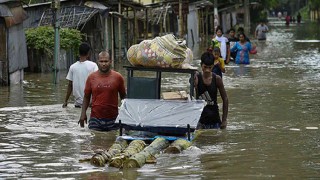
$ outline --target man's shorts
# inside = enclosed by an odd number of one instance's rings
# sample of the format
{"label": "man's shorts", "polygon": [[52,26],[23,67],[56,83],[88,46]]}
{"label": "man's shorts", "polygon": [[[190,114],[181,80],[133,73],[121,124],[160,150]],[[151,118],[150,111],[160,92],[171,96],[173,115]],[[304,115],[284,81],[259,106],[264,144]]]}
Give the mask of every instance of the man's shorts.
{"label": "man's shorts", "polygon": [[104,119],[92,118],[94,117],[90,118],[88,126],[89,129],[100,131],[106,131],[117,130],[119,128],[118,124],[115,124],[115,119],[110,119],[102,118]]}

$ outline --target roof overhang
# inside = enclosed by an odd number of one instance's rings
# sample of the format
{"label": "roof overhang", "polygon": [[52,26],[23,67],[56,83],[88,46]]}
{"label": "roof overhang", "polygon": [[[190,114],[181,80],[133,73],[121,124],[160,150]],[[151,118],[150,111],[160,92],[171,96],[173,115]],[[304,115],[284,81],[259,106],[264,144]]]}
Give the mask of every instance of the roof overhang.
{"label": "roof overhang", "polygon": [[[47,5],[51,5],[52,2],[42,2],[44,3],[39,3],[31,4],[23,5],[23,8],[34,7]],[[60,4],[62,2],[66,2],[69,0],[60,0]]]}
{"label": "roof overhang", "polygon": [[147,8],[142,4],[131,0],[120,0],[122,1],[114,0],[109,0],[108,2],[107,0],[107,4],[110,6],[118,8],[116,7],[118,7],[120,2],[121,2],[121,6],[129,7],[133,9],[139,10]]}
{"label": "roof overhang", "polygon": [[10,7],[10,9],[7,5],[1,4],[0,5],[0,17],[4,17],[6,25],[7,29],[8,28],[17,24],[19,24],[23,22],[24,20],[28,18],[28,16],[27,14],[21,6]]}
{"label": "roof overhang", "polygon": [[0,17],[12,17],[13,15],[10,10],[6,5],[2,4],[0,4]]}
{"label": "roof overhang", "polygon": [[20,0],[0,0],[0,5],[2,3],[15,2],[20,2]]}
{"label": "roof overhang", "polygon": [[200,8],[213,7],[214,5],[211,1],[207,0],[202,0],[200,1],[195,2],[189,4],[191,5],[194,5],[195,7]]}
{"label": "roof overhang", "polygon": [[[87,23],[95,14],[99,13],[99,9],[87,7],[88,6],[69,6],[65,7],[60,8],[60,16],[59,20],[60,24],[60,27],[67,28],[72,28],[77,29]],[[39,25],[40,26],[51,26],[54,18],[52,9],[47,9],[43,14],[40,20]]]}

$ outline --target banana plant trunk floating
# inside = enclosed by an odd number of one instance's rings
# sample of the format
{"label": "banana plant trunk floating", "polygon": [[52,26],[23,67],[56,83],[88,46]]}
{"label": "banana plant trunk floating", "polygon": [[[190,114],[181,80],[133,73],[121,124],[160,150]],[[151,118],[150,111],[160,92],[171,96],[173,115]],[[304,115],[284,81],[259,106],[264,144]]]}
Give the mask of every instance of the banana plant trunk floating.
{"label": "banana plant trunk floating", "polygon": [[181,153],[181,152],[191,146],[191,142],[187,140],[183,139],[179,139],[175,140],[172,144],[171,142],[170,146],[166,148],[164,152],[166,153],[175,154]]}
{"label": "banana plant trunk floating", "polygon": [[141,168],[146,162],[149,158],[153,158],[156,154],[158,154],[163,150],[169,146],[169,141],[164,138],[160,137],[158,138],[157,138],[149,145],[143,150],[140,152],[132,156],[126,161],[125,162],[123,167],[126,168]]}
{"label": "banana plant trunk floating", "polygon": [[104,166],[116,155],[121,153],[128,145],[127,141],[125,139],[119,138],[115,141],[115,142],[109,149],[109,150],[99,153],[94,154],[90,161],[92,165],[97,166],[103,167]]}
{"label": "banana plant trunk floating", "polygon": [[[108,150],[94,154],[90,159],[90,163],[95,166],[103,167],[108,164],[110,167],[123,168],[141,168],[144,164],[149,163],[155,163],[156,161],[155,155],[162,153],[160,152],[175,154],[180,153],[184,150],[191,146],[192,143],[186,139],[180,138],[177,139],[170,144],[169,140],[163,137],[159,137],[154,140],[148,145],[142,140],[132,140],[128,146],[128,141],[120,137],[115,142]],[[81,160],[81,162],[85,162],[88,160]]]}
{"label": "banana plant trunk floating", "polygon": [[137,153],[138,153],[144,149],[146,145],[144,141],[142,140],[133,140],[125,150],[121,153],[112,158],[109,164],[109,166],[114,167],[121,168],[123,167],[123,163],[133,155]]}

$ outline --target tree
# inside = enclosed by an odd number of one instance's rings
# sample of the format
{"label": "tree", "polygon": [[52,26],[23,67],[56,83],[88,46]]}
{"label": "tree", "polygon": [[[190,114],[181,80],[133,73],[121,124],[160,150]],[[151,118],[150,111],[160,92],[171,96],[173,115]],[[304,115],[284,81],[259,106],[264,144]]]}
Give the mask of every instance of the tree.
{"label": "tree", "polygon": [[320,7],[320,1],[318,0],[309,0],[309,5],[310,9],[314,10],[318,10]]}
{"label": "tree", "polygon": [[[39,26],[41,27],[27,29],[26,32],[27,47],[33,48],[37,50],[40,50],[49,55],[53,55],[54,43],[54,31],[53,27],[43,26]],[[60,42],[61,48],[65,50],[73,50],[74,54],[78,52],[78,48],[80,44],[82,39],[81,34],[79,30],[66,28],[62,28],[60,32],[60,38],[61,36]]]}

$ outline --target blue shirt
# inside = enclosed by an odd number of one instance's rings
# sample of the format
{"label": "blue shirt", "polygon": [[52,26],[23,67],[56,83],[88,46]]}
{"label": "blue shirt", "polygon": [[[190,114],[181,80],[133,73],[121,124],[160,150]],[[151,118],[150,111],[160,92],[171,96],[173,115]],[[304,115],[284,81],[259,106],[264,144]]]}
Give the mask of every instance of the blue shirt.
{"label": "blue shirt", "polygon": [[235,61],[236,64],[250,64],[249,55],[249,53],[251,49],[251,44],[250,42],[246,42],[246,43],[242,45],[242,44],[239,43],[241,42],[236,42],[236,44],[231,48],[231,52],[237,52],[236,58]]}

